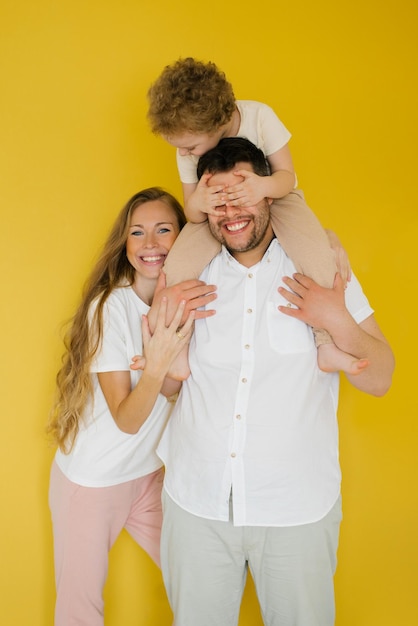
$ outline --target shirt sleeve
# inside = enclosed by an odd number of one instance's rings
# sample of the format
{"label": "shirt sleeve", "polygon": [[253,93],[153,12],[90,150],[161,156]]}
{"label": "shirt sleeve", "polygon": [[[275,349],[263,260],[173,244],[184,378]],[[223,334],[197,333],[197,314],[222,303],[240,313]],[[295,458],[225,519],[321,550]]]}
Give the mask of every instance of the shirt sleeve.
{"label": "shirt sleeve", "polygon": [[351,279],[348,284],[345,293],[346,305],[349,311],[357,323],[361,323],[375,312],[369,303],[356,276],[353,274]]}
{"label": "shirt sleeve", "polygon": [[286,145],[291,138],[291,134],[271,107],[266,104],[254,101],[237,101],[237,106],[241,116],[241,125],[238,133],[240,137],[245,137],[254,143],[257,147],[261,149],[267,157],[276,152]]}
{"label": "shirt sleeve", "polygon": [[189,155],[181,156],[177,149],[176,154],[177,165],[181,182],[186,184],[189,183],[193,184],[198,182],[197,171],[198,157],[194,155]]}
{"label": "shirt sleeve", "polygon": [[264,146],[263,151],[267,157],[284,147],[289,141],[291,137],[290,133],[276,114],[271,107],[267,105],[263,105],[261,112],[259,123],[261,128],[260,133],[263,138]]}
{"label": "shirt sleeve", "polygon": [[130,371],[130,364],[127,355],[125,332],[127,325],[123,309],[119,301],[113,300],[110,295],[103,308],[103,335],[101,344],[92,362],[90,370],[93,373],[113,371]]}

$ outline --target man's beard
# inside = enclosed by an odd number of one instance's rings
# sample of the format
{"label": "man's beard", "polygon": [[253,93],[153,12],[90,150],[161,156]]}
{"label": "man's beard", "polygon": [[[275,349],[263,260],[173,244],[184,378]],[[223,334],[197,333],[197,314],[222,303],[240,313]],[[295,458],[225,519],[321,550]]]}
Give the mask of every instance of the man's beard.
{"label": "man's beard", "polygon": [[[244,241],[236,246],[227,242],[226,238],[223,236],[222,223],[214,225],[209,221],[209,228],[214,238],[227,248],[228,251],[232,253],[237,252],[244,252],[252,250],[257,247],[264,238],[270,223],[270,213],[268,204],[266,201],[266,210],[263,210],[255,216],[251,216],[251,220],[254,225],[252,232],[248,240]],[[243,217],[243,219],[247,220],[248,216]],[[236,218],[239,222],[239,217]]]}

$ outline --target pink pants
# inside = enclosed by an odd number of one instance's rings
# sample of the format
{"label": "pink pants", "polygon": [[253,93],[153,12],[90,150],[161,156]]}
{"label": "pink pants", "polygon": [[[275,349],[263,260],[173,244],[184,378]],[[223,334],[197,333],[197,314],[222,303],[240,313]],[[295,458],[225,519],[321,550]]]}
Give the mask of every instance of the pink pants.
{"label": "pink pants", "polygon": [[108,552],[124,527],[136,542],[160,565],[160,535],[162,519],[161,494],[163,479],[163,469],[137,479],[113,486],[101,488],[83,487],[68,480],[54,461],[51,471],[49,501],[53,523],[55,572],[57,595],[55,614],[55,626],[104,626],[103,588],[106,580],[108,567]]}

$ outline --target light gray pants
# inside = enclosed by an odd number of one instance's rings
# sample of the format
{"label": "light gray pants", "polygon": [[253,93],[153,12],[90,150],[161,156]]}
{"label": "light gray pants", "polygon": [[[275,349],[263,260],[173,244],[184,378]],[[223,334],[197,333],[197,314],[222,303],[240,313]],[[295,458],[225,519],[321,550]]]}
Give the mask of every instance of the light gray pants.
{"label": "light gray pants", "polygon": [[232,522],[213,521],[190,514],[174,503],[163,490],[163,521],[161,551],[162,570],[169,600],[174,613],[176,626],[237,626],[248,566],[254,581],[265,626],[333,626],[335,618],[333,577],[335,573],[341,511],[341,497],[323,519],[315,523],[290,527],[234,527]]}

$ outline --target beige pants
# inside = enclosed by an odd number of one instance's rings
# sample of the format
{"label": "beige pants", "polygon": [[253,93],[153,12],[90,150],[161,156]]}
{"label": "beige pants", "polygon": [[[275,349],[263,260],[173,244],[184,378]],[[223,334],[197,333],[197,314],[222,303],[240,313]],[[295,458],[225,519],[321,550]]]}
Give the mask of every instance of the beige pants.
{"label": "beige pants", "polygon": [[[272,228],[279,242],[296,267],[297,271],[309,276],[322,286],[332,288],[336,270],[335,258],[326,234],[319,221],[305,202],[303,192],[295,189],[283,198],[274,200],[270,208]],[[184,227],[170,251],[164,268],[167,276],[167,284],[171,285],[192,278],[198,278],[206,265],[214,258],[221,248],[220,243],[211,235],[207,222],[197,224],[189,223]],[[323,329],[314,329],[316,346],[332,342],[332,337]]]}
{"label": "beige pants", "polygon": [[163,489],[163,522],[161,544],[161,559],[163,575],[168,597],[174,614],[176,626],[237,626],[248,568],[253,578],[265,626],[334,626],[335,608],[333,579],[336,567],[340,523],[342,515],[340,496],[326,516],[317,522],[290,527],[234,526],[232,522],[217,521],[198,517],[180,508]]}

